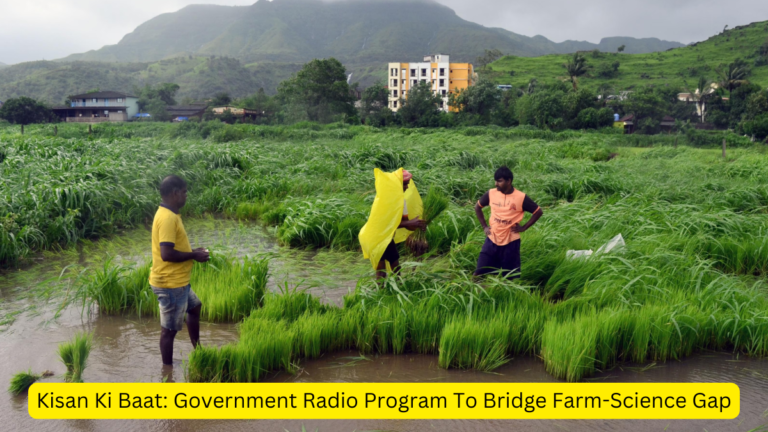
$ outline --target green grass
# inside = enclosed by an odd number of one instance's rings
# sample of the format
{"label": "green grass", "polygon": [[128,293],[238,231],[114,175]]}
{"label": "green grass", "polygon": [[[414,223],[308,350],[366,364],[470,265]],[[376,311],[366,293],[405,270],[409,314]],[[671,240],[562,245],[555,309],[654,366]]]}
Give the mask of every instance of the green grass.
{"label": "green grass", "polygon": [[[609,86],[619,91],[647,85],[663,86],[668,85],[680,87],[687,83],[693,87],[700,76],[705,76],[711,80],[717,79],[716,68],[721,64],[728,64],[739,57],[752,64],[757,57],[758,48],[768,39],[768,22],[762,21],[738,28],[730,29],[695,45],[647,54],[628,54],[602,53],[598,58],[586,53],[587,64],[596,68],[601,64],[610,64],[616,61],[620,63],[619,73],[616,77],[606,78],[600,77],[594,70],[586,76],[579,78],[579,86],[595,89],[601,86]],[[541,83],[550,83],[567,79],[564,65],[571,55],[547,55],[538,57],[520,57],[510,56],[504,57],[491,64],[487,76],[500,84],[509,84],[520,87],[526,86],[531,79],[536,79]],[[751,82],[768,87],[768,65],[752,67],[752,73],[748,78]]]}
{"label": "green grass", "polygon": [[19,395],[27,391],[29,387],[42,377],[42,375],[32,374],[31,369],[26,372],[21,372],[14,374],[10,381],[10,385],[8,391],[13,395]]}
{"label": "green grass", "polygon": [[[98,126],[90,141],[73,125],[60,125],[60,138],[51,138],[48,126],[32,126],[25,136],[0,127],[4,197],[3,229],[15,235],[0,238],[5,263],[41,249],[56,249],[84,237],[93,238],[151,218],[158,201],[154,182],[169,172],[181,173],[191,184],[184,217],[217,212],[266,224],[283,246],[276,255],[292,273],[316,272],[334,280],[340,268],[360,265],[358,285],[341,307],[324,304],[289,280],[276,292],[266,292],[267,264],[259,259],[214,258],[209,264],[194,266],[192,287],[203,300],[203,316],[206,320],[241,322],[239,341],[220,348],[204,347],[191,353],[188,374],[191,381],[257,381],[273,370],[293,370],[301,361],[346,348],[365,353],[419,353],[437,355],[441,366],[490,370],[520,355],[539,356],[553,375],[573,382],[625,362],[661,362],[684,358],[699,350],[722,350],[759,357],[768,355],[768,247],[763,239],[768,231],[768,151],[733,134],[725,134],[729,157],[723,159],[718,148],[696,148],[668,136],[627,136],[605,132],[550,132],[527,128],[387,129],[306,124],[289,128],[236,125],[243,141],[221,142],[201,138],[205,128],[230,126],[145,125]],[[395,169],[407,164],[421,190],[438,192],[448,198],[448,208],[431,222],[425,234],[430,246],[428,258],[403,254],[403,277],[391,277],[376,285],[358,250],[357,233],[375,197],[373,168]],[[493,171],[504,163],[515,173],[515,185],[543,207],[545,216],[522,236],[522,278],[514,283],[492,276],[476,282],[472,276],[485,237],[476,220],[473,205],[493,184]],[[156,302],[147,285],[148,268],[115,261],[83,273],[72,292],[86,304],[98,305],[101,313],[156,313]],[[623,250],[575,261],[565,258],[568,250],[597,249],[619,233],[627,241]],[[141,166],[151,180],[134,180],[136,166]],[[69,232],[62,214],[76,214]]]}
{"label": "green grass", "polygon": [[[259,307],[265,294],[269,271],[269,259],[265,257],[252,258],[248,257],[238,258],[212,253],[209,261],[205,263],[194,263],[190,282],[192,289],[202,302],[201,319],[210,322],[237,322],[248,316],[253,309]],[[157,298],[152,291],[148,281],[151,268],[151,261],[138,266],[126,265],[118,265],[107,259],[102,266],[92,271],[85,270],[75,283],[77,290],[74,298],[81,301],[84,309],[90,310],[91,306],[96,305],[99,312],[108,315],[134,313],[154,316],[158,314]]]}
{"label": "green grass", "polygon": [[80,332],[76,334],[74,338],[70,341],[59,344],[58,353],[60,359],[67,369],[66,376],[66,381],[71,382],[82,382],[82,375],[87,365],[87,361],[93,344],[93,333]]}

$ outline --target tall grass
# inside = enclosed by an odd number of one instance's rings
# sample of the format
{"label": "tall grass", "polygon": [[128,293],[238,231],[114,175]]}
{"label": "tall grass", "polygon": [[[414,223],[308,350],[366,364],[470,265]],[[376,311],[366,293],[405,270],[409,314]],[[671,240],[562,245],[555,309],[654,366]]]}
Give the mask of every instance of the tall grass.
{"label": "tall grass", "polygon": [[93,344],[93,333],[79,332],[75,336],[71,341],[59,344],[58,353],[60,359],[67,369],[66,378],[67,382],[82,382],[82,375],[87,365],[87,361]]}
{"label": "tall grass", "polygon": [[[212,322],[238,322],[250,314],[252,310],[260,306],[266,292],[269,270],[269,259],[264,257],[258,258],[237,258],[213,253],[209,262],[194,264],[190,282],[192,289],[202,302],[201,319]],[[98,306],[98,312],[109,315],[136,313],[140,315],[158,315],[158,301],[149,284],[151,262],[136,266],[116,264],[111,260],[106,260],[100,268],[83,272],[75,283],[77,287],[74,298],[82,302],[84,308],[90,309],[92,305]]]}

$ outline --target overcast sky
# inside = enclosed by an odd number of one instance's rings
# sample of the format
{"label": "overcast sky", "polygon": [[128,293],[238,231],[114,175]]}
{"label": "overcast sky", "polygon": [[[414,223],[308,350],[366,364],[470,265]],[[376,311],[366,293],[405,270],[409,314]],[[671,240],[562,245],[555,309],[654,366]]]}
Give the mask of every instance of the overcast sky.
{"label": "overcast sky", "polygon": [[[540,34],[556,42],[571,39],[598,42],[603,37],[612,36],[655,37],[686,43],[703,40],[721,31],[726,24],[732,27],[768,19],[768,0],[649,0],[634,2],[607,0],[437,0],[441,3],[453,8],[460,17],[486,26],[499,27],[528,36]],[[189,4],[200,3],[230,5],[251,5],[255,0],[134,0],[117,2],[106,0],[0,0],[0,62],[10,64],[26,61],[45,59],[50,60],[116,43],[143,22],[161,13],[175,11]]]}

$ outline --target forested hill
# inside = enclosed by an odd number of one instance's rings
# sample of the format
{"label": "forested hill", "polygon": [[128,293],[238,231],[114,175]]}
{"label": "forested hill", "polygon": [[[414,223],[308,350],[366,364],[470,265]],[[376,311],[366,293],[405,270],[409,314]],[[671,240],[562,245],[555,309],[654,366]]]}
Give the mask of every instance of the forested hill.
{"label": "forested hill", "polygon": [[279,83],[298,71],[301,64],[281,64],[263,63],[244,65],[237,59],[217,57],[179,57],[153,62],[141,63],[65,62],[42,61],[21,63],[0,69],[0,101],[13,97],[27,96],[55,105],[63,103],[67,96],[95,89],[131,92],[136,87],[171,82],[181,85],[176,98],[180,101],[186,98],[198,99],[207,98],[224,91],[235,97],[243,97],[253,94],[261,87],[273,93]]}
{"label": "forested hill", "polygon": [[318,0],[262,0],[250,6],[191,5],[173,13],[162,14],[142,24],[115,45],[67,57],[63,60],[146,62],[190,54],[226,56],[239,59],[245,63],[260,61],[303,63],[315,58],[335,57],[345,63],[356,65],[416,60],[430,53],[447,53],[456,61],[472,61],[486,49],[498,49],[507,55],[529,56],[597,49],[613,51],[623,43],[628,53],[660,51],[683,45],[656,39],[606,38],[599,44],[574,41],[555,43],[542,36],[527,37],[502,29],[485,27],[462,19],[449,8],[428,0],[411,1],[397,0],[364,0],[325,2]]}
{"label": "forested hill", "polygon": [[[596,89],[602,87],[618,90],[626,90],[645,85],[667,85],[679,87],[695,86],[701,76],[716,82],[719,78],[718,68],[740,58],[748,71],[747,81],[768,87],[768,20],[727,30],[704,41],[668,51],[644,54],[585,53],[586,63],[589,70],[585,75],[578,78],[578,85]],[[515,56],[507,56],[497,60],[481,73],[501,84],[509,84],[521,87],[535,79],[540,83],[550,83],[554,81],[568,79],[564,65],[571,55],[547,55],[534,58]]]}

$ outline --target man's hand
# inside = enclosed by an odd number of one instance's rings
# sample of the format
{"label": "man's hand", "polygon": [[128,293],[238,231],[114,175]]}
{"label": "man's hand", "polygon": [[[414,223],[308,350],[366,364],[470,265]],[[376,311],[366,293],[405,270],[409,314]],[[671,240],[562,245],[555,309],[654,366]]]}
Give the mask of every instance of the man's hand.
{"label": "man's hand", "polygon": [[193,256],[193,259],[198,262],[205,262],[209,261],[210,257],[208,250],[205,248],[197,248],[192,251]]}
{"label": "man's hand", "polygon": [[402,223],[402,227],[410,231],[425,230],[427,225],[425,220],[421,220],[418,216],[413,219],[409,220]]}
{"label": "man's hand", "polygon": [[517,223],[511,227],[511,231],[514,233],[523,233],[527,228],[523,226],[522,225],[521,227],[519,223]]}
{"label": "man's hand", "polygon": [[484,226],[486,227],[483,227],[484,232],[487,237],[490,237],[491,235],[491,230],[489,226]]}

